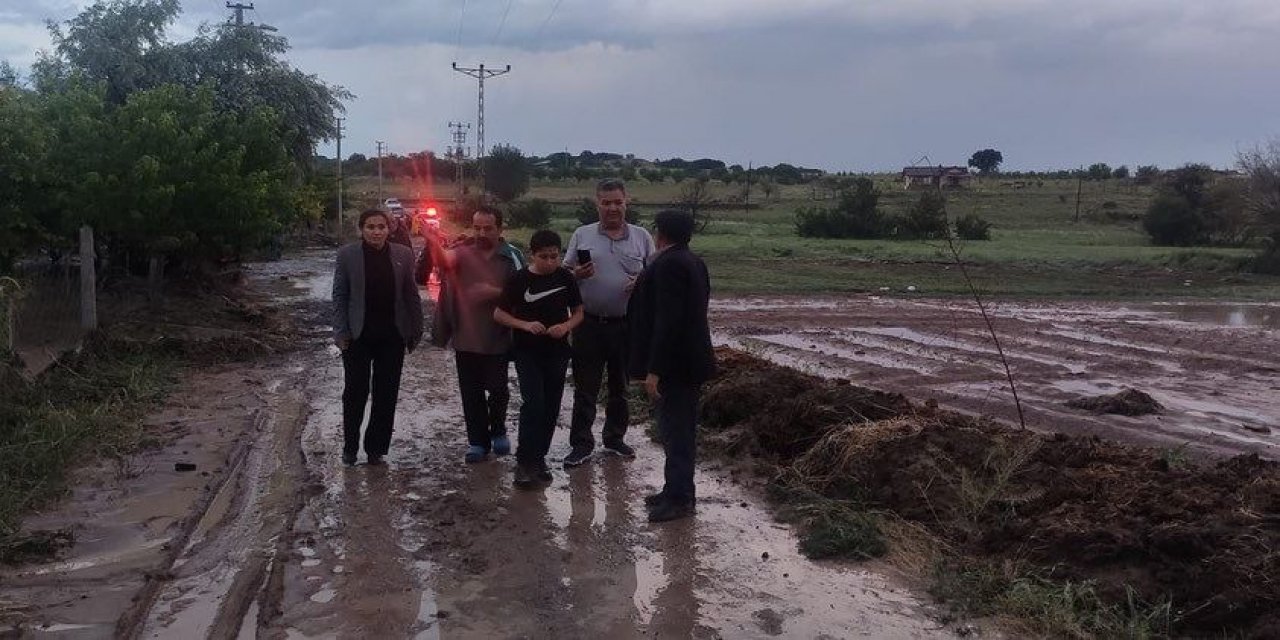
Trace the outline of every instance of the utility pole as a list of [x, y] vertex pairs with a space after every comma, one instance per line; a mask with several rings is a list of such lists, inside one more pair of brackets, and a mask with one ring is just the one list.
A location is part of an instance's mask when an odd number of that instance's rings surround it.
[[753, 162], [749, 160], [749, 164], [746, 175], [746, 188], [744, 194], [744, 215], [749, 214], [750, 204], [751, 180], [753, 166]]
[[454, 146], [451, 151], [451, 155], [455, 163], [455, 206], [459, 206], [462, 201], [464, 190], [464, 164], [466, 157], [466, 147], [465, 147], [467, 132], [472, 126], [468, 123], [451, 122], [447, 124], [453, 131]]
[[511, 66], [506, 64], [503, 70], [487, 69], [484, 64], [480, 64], [478, 68], [467, 68], [459, 67], [455, 61], [451, 67], [456, 71], [474, 78], [478, 79], [478, 107], [476, 156], [480, 163], [480, 171], [483, 176], [483, 160], [485, 156], [485, 123], [484, 110], [485, 106], [484, 85], [486, 78], [503, 75], [510, 72]]
[[235, 12], [234, 22], [237, 27], [240, 27], [244, 26], [244, 10], [254, 10], [254, 3], [242, 4], [238, 2], [234, 3], [227, 0], [226, 4], [226, 8], [231, 9]]
[[385, 145], [384, 141], [378, 140], [376, 142], [377, 149], [378, 167], [378, 206], [382, 208], [384, 201], [383, 174], [382, 158]]
[[1080, 212], [1082, 192], [1082, 188], [1084, 173], [1084, 169], [1082, 165], [1077, 172], [1077, 190], [1075, 208], [1074, 222], [1079, 224], [1080, 218]]
[[337, 223], [340, 231], [343, 223], [343, 167], [342, 144], [343, 124], [344, 118], [337, 117], [336, 138], [337, 172]]

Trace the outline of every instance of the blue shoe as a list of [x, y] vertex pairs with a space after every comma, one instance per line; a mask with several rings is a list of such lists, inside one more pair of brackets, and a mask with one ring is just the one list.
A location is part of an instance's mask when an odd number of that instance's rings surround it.
[[511, 444], [509, 439], [506, 435], [494, 437], [492, 440], [492, 450], [495, 456], [503, 456], [510, 455], [511, 451]]
[[476, 445], [472, 445], [468, 449], [464, 457], [466, 463], [477, 463], [482, 462], [487, 458], [488, 452], [483, 447]]

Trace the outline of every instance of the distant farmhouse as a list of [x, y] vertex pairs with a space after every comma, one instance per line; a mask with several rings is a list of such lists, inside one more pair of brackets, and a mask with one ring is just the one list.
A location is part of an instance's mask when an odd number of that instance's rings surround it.
[[905, 189], [930, 187], [955, 188], [966, 187], [974, 177], [966, 167], [937, 165], [939, 166], [914, 166], [904, 167], [901, 173]]

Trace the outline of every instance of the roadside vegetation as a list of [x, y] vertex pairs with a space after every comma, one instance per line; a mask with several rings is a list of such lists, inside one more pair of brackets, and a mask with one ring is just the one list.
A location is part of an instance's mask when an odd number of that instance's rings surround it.
[[[260, 323], [261, 314], [247, 313], [225, 282], [238, 261], [276, 243], [285, 232], [317, 221], [332, 203], [333, 181], [312, 170], [314, 144], [333, 137], [347, 92], [292, 67], [284, 59], [288, 41], [267, 31], [228, 24], [207, 25], [187, 41], [174, 41], [167, 31], [181, 11], [180, 0], [98, 0], [66, 23], [49, 25], [54, 49], [43, 53], [25, 77], [0, 60], [0, 328], [0, 562], [44, 553], [70, 541], [62, 534], [18, 536], [22, 515], [63, 491], [69, 471], [103, 456], [119, 461], [147, 442], [140, 419], [168, 390], [184, 365], [263, 353], [262, 341], [228, 334], [213, 340], [184, 341], [184, 326], [216, 331], [210, 324]], [[28, 292], [20, 265], [72, 271], [78, 229], [85, 224], [95, 230], [100, 330], [38, 377], [31, 380], [8, 348], [14, 308]], [[169, 307], [158, 297], [167, 290], [173, 300]], [[149, 276], [148, 287], [136, 285], [142, 274]], [[171, 325], [171, 310], [183, 317]]]
[[1274, 603], [1280, 599], [1280, 587], [1272, 577], [1280, 557], [1280, 531], [1273, 526], [1280, 489], [1280, 465], [1249, 455], [1218, 461], [1193, 462], [1175, 452], [1130, 446], [1086, 436], [1044, 435], [908, 402], [905, 398], [803, 374], [735, 351], [720, 350], [720, 375], [707, 386], [700, 412], [700, 448], [763, 475], [769, 482], [768, 494], [779, 517], [798, 527], [801, 551], [811, 557], [855, 560], [881, 559], [903, 571], [965, 618], [996, 616], [1021, 635], [1068, 638], [1270, 637], [1280, 622]]

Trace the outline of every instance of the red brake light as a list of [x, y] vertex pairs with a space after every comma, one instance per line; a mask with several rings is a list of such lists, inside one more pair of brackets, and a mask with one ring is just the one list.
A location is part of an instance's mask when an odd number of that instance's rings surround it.
[[426, 210], [426, 215], [429, 217], [436, 217], [438, 214], [436, 207], [428, 207]]

